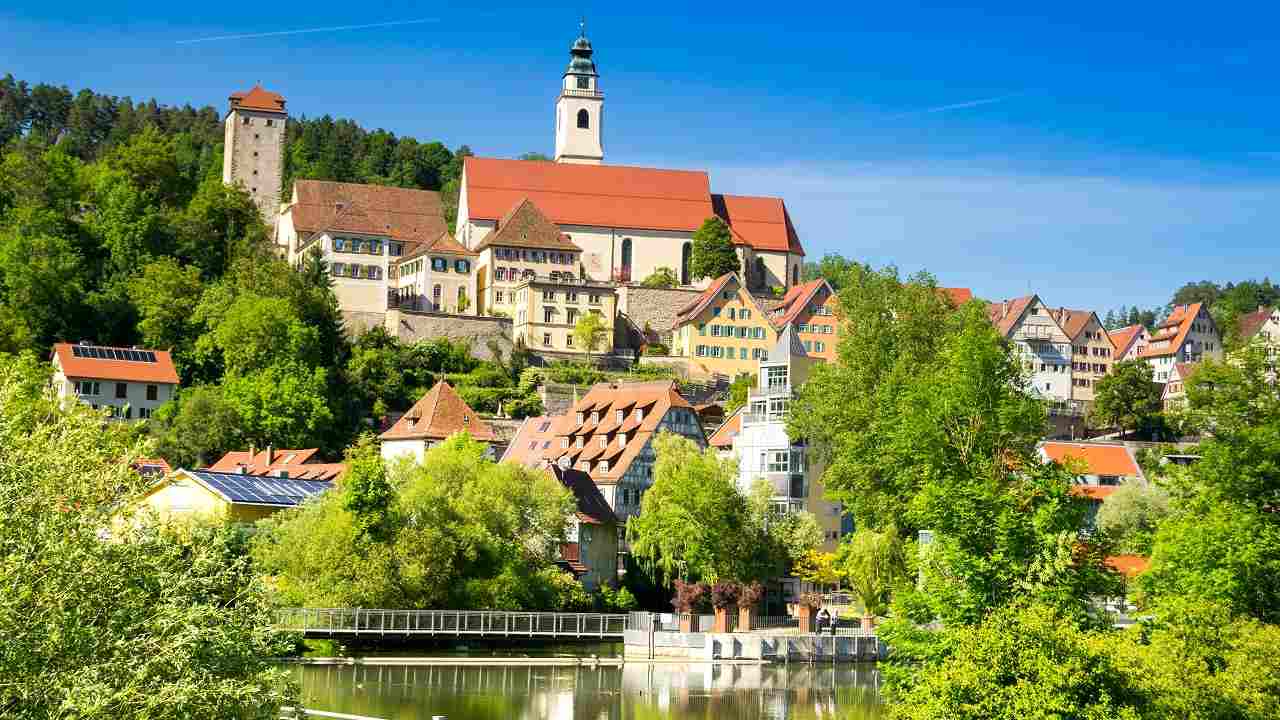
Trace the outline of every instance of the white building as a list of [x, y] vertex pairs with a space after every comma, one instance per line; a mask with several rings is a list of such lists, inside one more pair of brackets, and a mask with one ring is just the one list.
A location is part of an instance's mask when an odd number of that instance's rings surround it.
[[1164, 384], [1174, 378], [1177, 363], [1194, 363], [1206, 358], [1219, 360], [1223, 358], [1222, 339], [1214, 321], [1206, 308], [1200, 303], [1175, 306], [1167, 318], [1163, 320], [1151, 335], [1145, 349], [1138, 356], [1149, 363], [1153, 370], [1153, 380]]
[[54, 370], [52, 381], [56, 394], [64, 400], [76, 399], [96, 409], [108, 407], [112, 417], [123, 420], [146, 419], [161, 405], [173, 398], [179, 383], [179, 378], [168, 351], [96, 346], [82, 341], [80, 344], [58, 343], [54, 345], [51, 360]]
[[781, 331], [777, 345], [759, 365], [756, 386], [749, 390], [747, 404], [726, 421], [711, 437], [708, 444], [719, 449], [722, 455], [737, 458], [739, 470], [737, 483], [740, 491], [748, 495], [760, 479], [767, 481], [773, 489], [772, 502], [779, 513], [809, 511], [815, 516], [824, 532], [824, 551], [834, 551], [841, 537], [842, 509], [840, 505], [826, 500], [822, 477], [824, 468], [803, 442], [792, 441], [787, 432], [786, 419], [795, 391], [805, 382], [814, 366], [823, 361], [805, 351], [791, 325]]
[[1029, 374], [1032, 392], [1064, 409], [1072, 400], [1072, 344], [1070, 339], [1038, 296], [1031, 295], [988, 305], [988, 314], [1002, 336], [1014, 343]]

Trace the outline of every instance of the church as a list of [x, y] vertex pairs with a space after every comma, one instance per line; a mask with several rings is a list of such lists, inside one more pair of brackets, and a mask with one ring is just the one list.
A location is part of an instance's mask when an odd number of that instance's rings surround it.
[[[512, 209], [528, 199], [580, 250], [579, 276], [597, 282], [638, 283], [662, 267], [673, 270], [680, 285], [704, 287], [711, 279], [694, 280], [689, 273], [692, 234], [709, 218], [719, 215], [730, 228], [741, 262], [741, 273], [753, 291], [784, 290], [799, 283], [804, 251], [781, 198], [713, 194], [707, 172], [608, 165], [604, 161], [604, 97], [591, 43], [583, 33], [574, 41], [555, 106], [555, 150], [553, 162], [470, 157], [465, 160], [454, 237], [468, 249], [478, 249]], [[481, 307], [501, 306], [497, 293], [507, 298], [513, 278], [481, 263], [476, 283]]]
[[[692, 235], [706, 220], [718, 216], [728, 225], [740, 263], [738, 275], [749, 292], [777, 297], [799, 284], [804, 251], [782, 199], [713, 193], [708, 172], [608, 165], [604, 157], [604, 98], [590, 40], [583, 33], [574, 41], [555, 102], [555, 160], [537, 161], [474, 157], [465, 158], [453, 228], [447, 226], [439, 192], [302, 179], [295, 181], [287, 199], [269, 219], [282, 252], [295, 264], [317, 249], [334, 277], [334, 289], [344, 313], [379, 322], [391, 311], [508, 318], [513, 322], [513, 335], [530, 347], [550, 351], [581, 352], [573, 346], [572, 325], [585, 313], [600, 314], [614, 327], [624, 290], [663, 268], [672, 271], [678, 286], [688, 291], [705, 289], [713, 279], [691, 277]], [[257, 88], [233, 95], [226, 123], [230, 149], [226, 180], [253, 188], [279, 185], [278, 138], [285, 120], [283, 97]]]

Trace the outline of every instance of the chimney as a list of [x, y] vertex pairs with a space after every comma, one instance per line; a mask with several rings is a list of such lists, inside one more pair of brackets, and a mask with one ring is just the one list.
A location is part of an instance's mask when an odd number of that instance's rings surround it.
[[1002, 305], [1002, 309], [1001, 318], [1003, 319], [1008, 317], [1009, 311], [1009, 300], [1004, 300]]
[[273, 461], [273, 446], [270, 444], [268, 444], [265, 449], [265, 464], [270, 465]]
[[252, 463], [256, 457], [257, 453], [256, 445], [251, 443], [249, 451], [249, 462]]

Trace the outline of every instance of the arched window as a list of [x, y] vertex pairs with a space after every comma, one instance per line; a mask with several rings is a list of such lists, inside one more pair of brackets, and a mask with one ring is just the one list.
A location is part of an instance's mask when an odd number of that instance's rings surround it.
[[586, 109], [580, 109], [577, 114], [577, 127], [581, 129], [589, 129], [590, 125], [589, 114]]
[[756, 282], [759, 286], [763, 286], [767, 284], [767, 276], [765, 264], [763, 258], [758, 256], [755, 258]]
[[629, 273], [631, 269], [632, 261], [632, 238], [624, 238], [621, 247], [621, 263], [623, 271], [627, 274], [627, 279], [629, 279]]
[[685, 242], [682, 248], [681, 271], [681, 285], [688, 285], [690, 282], [691, 244], [690, 242]]

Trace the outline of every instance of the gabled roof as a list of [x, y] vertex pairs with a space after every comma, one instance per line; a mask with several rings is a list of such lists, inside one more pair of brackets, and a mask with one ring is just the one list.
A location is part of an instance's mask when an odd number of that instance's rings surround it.
[[1016, 326], [1028, 307], [1032, 305], [1037, 299], [1037, 295], [1030, 295], [994, 303], [988, 304], [988, 316], [1003, 336], [1008, 337]]
[[497, 439], [494, 431], [461, 398], [447, 382], [441, 380], [390, 428], [379, 437], [383, 440], [410, 440], [421, 439], [442, 440], [460, 431], [465, 431], [478, 441], [493, 442]]
[[71, 378], [163, 384], [179, 384], [179, 379], [169, 351], [64, 343], [54, 343], [52, 355], [67, 378]]
[[594, 165], [468, 157], [463, 161], [468, 216], [472, 219], [497, 220], [524, 199], [530, 199], [557, 225], [578, 225], [637, 229], [694, 230], [713, 214], [707, 172], [668, 170], [610, 165]]
[[746, 245], [757, 251], [770, 252], [785, 252], [804, 255], [803, 249], [783, 201], [779, 198], [712, 194], [711, 198], [714, 211], [732, 228], [736, 244]]
[[[1155, 357], [1174, 354], [1180, 351], [1194, 322], [1200, 314], [1202, 303], [1196, 303], [1188, 305], [1177, 305], [1151, 335], [1146, 349], [1141, 352], [1141, 357]], [[1169, 341], [1165, 344], [1156, 348], [1156, 342]]]
[[708, 440], [708, 445], [721, 449], [731, 448], [733, 440], [741, 430], [741, 420], [746, 406], [741, 406], [716, 429]]
[[266, 112], [285, 113], [285, 101], [282, 95], [266, 90], [259, 84], [255, 84], [250, 90], [233, 92], [228, 98], [232, 109], [240, 108]]
[[771, 310], [774, 314], [773, 319], [775, 327], [782, 327], [791, 323], [804, 311], [815, 296], [825, 287], [828, 295], [834, 295], [834, 291], [827, 280], [822, 277], [802, 284], [794, 286], [787, 291], [779, 305]]
[[1124, 445], [1062, 442], [1043, 442], [1040, 447], [1047, 459], [1063, 464], [1070, 460], [1082, 461], [1086, 468], [1085, 474], [1127, 477], [1142, 477], [1141, 469], [1133, 456]]
[[[553, 463], [565, 455], [575, 464], [584, 460], [591, 461], [591, 469], [587, 472], [595, 482], [615, 482], [622, 477], [648, 441], [658, 430], [663, 419], [672, 408], [682, 407], [693, 411], [692, 405], [679, 394], [674, 381], [667, 380], [637, 383], [600, 383], [595, 385], [556, 424], [557, 439], [543, 457]], [[620, 453], [613, 453], [619, 433], [626, 433], [625, 445]], [[608, 471], [599, 471], [596, 466], [600, 458], [609, 462]], [[636, 408], [643, 410], [643, 419], [637, 423], [633, 418]], [[616, 410], [624, 410], [623, 422], [618, 424]], [[560, 436], [568, 439], [568, 448], [561, 448]], [[606, 438], [606, 448], [599, 448], [599, 437]], [[584, 423], [577, 423], [577, 413], [584, 414]], [[592, 413], [599, 413], [598, 422], [591, 422]], [[576, 447], [579, 436], [583, 441], [583, 448]]]
[[[1062, 308], [1056, 308], [1049, 311], [1052, 316], [1070, 340], [1074, 342], [1085, 330], [1089, 325], [1091, 320], [1096, 322], [1100, 329], [1102, 324], [1093, 311]], [[1106, 333], [1107, 339], [1114, 347], [1114, 343], [1111, 339], [1110, 334]]]
[[1239, 318], [1237, 326], [1239, 338], [1242, 341], [1246, 342], [1259, 332], [1271, 316], [1273, 312], [1272, 308], [1260, 306], [1256, 311], [1250, 313], [1242, 314]]
[[406, 242], [437, 242], [447, 231], [439, 193], [432, 191], [352, 183], [299, 179], [293, 184], [297, 200], [290, 208], [294, 227], [300, 232], [356, 233], [390, 238]]
[[535, 417], [527, 417], [520, 425], [501, 458], [501, 462], [512, 462], [531, 467], [537, 467], [543, 464], [543, 453], [552, 449], [552, 443], [556, 441], [556, 427], [564, 415], [542, 415]]
[[296, 506], [309, 498], [333, 488], [333, 483], [319, 480], [305, 480], [213, 472], [205, 470], [183, 470], [177, 472], [194, 480], [232, 505], [247, 505], [285, 508]]
[[415, 245], [409, 252], [394, 260], [398, 264], [418, 258], [431, 253], [440, 253], [467, 256], [475, 256], [479, 253], [468, 250], [460, 243], [456, 241], [452, 235], [447, 232], [443, 232], [436, 239]]
[[580, 521], [595, 524], [618, 524], [618, 518], [603, 496], [598, 487], [587, 473], [573, 468], [561, 468], [556, 465], [551, 465], [546, 469], [567, 488], [573, 492], [577, 507], [577, 516]]
[[[672, 326], [672, 330], [696, 318], [712, 304], [720, 293], [732, 286], [735, 292], [741, 291], [743, 286], [736, 272], [730, 272], [718, 277], [702, 292], [678, 311]], [[755, 297], [749, 293], [742, 293], [747, 296], [754, 310], [764, 319], [772, 323], [767, 312]]]
[[973, 294], [970, 288], [941, 288], [937, 288], [954, 306], [959, 307], [973, 298]]
[[540, 249], [571, 252], [582, 252], [581, 248], [569, 240], [527, 196], [512, 206], [498, 222], [495, 230], [486, 235], [482, 241], [476, 248], [477, 253], [491, 246], [501, 246]]
[[1116, 330], [1108, 331], [1108, 335], [1115, 349], [1115, 356], [1118, 358], [1126, 354], [1135, 341], [1144, 333], [1145, 327], [1139, 324], [1124, 327]]

